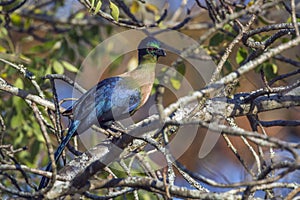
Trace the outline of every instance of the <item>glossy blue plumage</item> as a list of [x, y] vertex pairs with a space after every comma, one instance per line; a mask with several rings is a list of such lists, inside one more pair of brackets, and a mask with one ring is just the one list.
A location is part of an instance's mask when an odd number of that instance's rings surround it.
[[[104, 124], [113, 120], [117, 120], [122, 119], [129, 116], [134, 113], [141, 103], [141, 99], [140, 88], [131, 78], [115, 77], [105, 79], [92, 88], [81, 97], [76, 102], [72, 107], [68, 108], [66, 112], [72, 111], [74, 118], [70, 126], [67, 134], [57, 149], [54, 154], [55, 162], [58, 162], [58, 160], [66, 146], [74, 135], [78, 133], [80, 134], [89, 128], [94, 124], [98, 125]], [[43, 188], [49, 179], [43, 178], [40, 184], [40, 188]], [[46, 166], [46, 171], [50, 171], [52, 168], [50, 163]]]
[[121, 119], [132, 114], [135, 110], [141, 103], [141, 95], [140, 86], [133, 81], [130, 77], [113, 77], [105, 79], [92, 88], [86, 93], [70, 108], [67, 110], [72, 110], [73, 115], [75, 120], [80, 120], [81, 122], [78, 128], [81, 132], [85, 131], [89, 127], [94, 124], [99, 125], [103, 124], [109, 121]]
[[[71, 107], [67, 109], [65, 113], [73, 113], [73, 120], [70, 126], [67, 134], [57, 149], [54, 154], [55, 158], [55, 162], [57, 162], [66, 146], [74, 135], [82, 133], [93, 125], [103, 126], [112, 121], [123, 119], [131, 115], [141, 106], [146, 102], [151, 92], [152, 85], [154, 80], [154, 73], [155, 63], [159, 56], [165, 56], [165, 52], [161, 49], [157, 48], [158, 43], [152, 38], [146, 38], [139, 46], [139, 64], [142, 64], [141, 67], [131, 72], [129, 72], [119, 76], [107, 78], [100, 82], [80, 97]], [[45, 187], [48, 182], [48, 178], [43, 177], [39, 186], [39, 189]], [[46, 171], [51, 171], [51, 162], [46, 166]]]

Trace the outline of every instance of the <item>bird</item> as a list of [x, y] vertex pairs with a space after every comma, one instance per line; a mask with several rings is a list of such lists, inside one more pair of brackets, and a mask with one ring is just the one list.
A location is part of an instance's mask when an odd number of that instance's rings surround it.
[[[161, 44], [156, 38], [149, 36], [140, 41], [138, 48], [138, 66], [133, 70], [120, 75], [107, 78], [99, 82], [84, 94], [70, 107], [63, 114], [68, 114], [72, 113], [73, 117], [65, 137], [63, 138], [61, 143], [54, 153], [55, 162], [57, 163], [66, 146], [74, 135], [82, 133], [93, 125], [105, 126], [111, 122], [123, 119], [132, 115], [147, 102], [151, 92], [155, 78], [155, 68], [159, 57], [167, 56], [165, 50], [161, 48]], [[39, 189], [45, 188], [50, 179], [43, 177], [40, 182]], [[45, 170], [50, 171], [52, 170], [51, 163], [50, 161]]]

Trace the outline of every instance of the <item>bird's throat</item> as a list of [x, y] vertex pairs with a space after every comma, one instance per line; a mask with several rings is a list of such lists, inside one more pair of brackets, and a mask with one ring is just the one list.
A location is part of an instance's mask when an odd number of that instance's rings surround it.
[[149, 54], [147, 54], [140, 57], [139, 55], [139, 59], [138, 62], [139, 66], [144, 64], [151, 63], [156, 63], [157, 61], [157, 57]]

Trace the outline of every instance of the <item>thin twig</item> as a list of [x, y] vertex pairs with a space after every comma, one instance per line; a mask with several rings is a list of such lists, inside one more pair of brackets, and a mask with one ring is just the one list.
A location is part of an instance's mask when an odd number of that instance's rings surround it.
[[292, 22], [294, 26], [296, 34], [296, 36], [299, 36], [300, 32], [299, 34], [299, 28], [297, 22], [296, 11], [295, 4], [295, 0], [291, 0], [291, 6], [292, 14], [291, 12], [292, 17], [291, 15], [292, 19]]

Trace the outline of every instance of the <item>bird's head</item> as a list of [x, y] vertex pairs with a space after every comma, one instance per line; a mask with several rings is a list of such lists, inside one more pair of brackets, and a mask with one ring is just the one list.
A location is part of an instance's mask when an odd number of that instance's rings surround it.
[[161, 48], [161, 45], [159, 41], [152, 37], [147, 37], [141, 41], [138, 47], [138, 54], [139, 64], [147, 62], [156, 62], [159, 57], [162, 56], [166, 56], [166, 55], [165, 51]]

